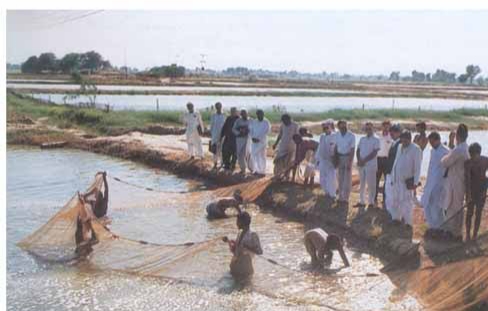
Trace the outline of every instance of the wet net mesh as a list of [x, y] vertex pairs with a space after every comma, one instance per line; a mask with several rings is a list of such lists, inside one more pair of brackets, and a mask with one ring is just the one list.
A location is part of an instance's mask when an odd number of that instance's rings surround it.
[[[42, 260], [77, 262], [75, 252], [76, 246], [75, 235], [78, 217], [91, 217], [93, 230], [97, 238], [91, 252], [83, 262], [96, 269], [116, 271], [154, 277], [160, 277], [220, 288], [227, 286], [232, 278], [229, 272], [229, 266], [231, 255], [226, 244], [219, 238], [200, 242], [175, 245], [163, 245], [128, 239], [112, 233], [104, 224], [103, 220], [96, 219], [83, 198], [94, 195], [103, 188], [103, 179], [101, 175], [97, 175], [94, 182], [82, 196], [76, 194], [43, 226], [20, 242], [19, 246]], [[428, 309], [437, 310], [464, 310], [468, 307], [488, 299], [488, 273], [486, 257], [481, 256], [470, 260], [454, 262], [445, 265], [426, 267], [412, 272], [390, 273], [390, 278], [399, 288], [417, 296]], [[352, 276], [340, 273], [333, 276], [315, 275], [283, 266], [263, 256], [254, 256], [254, 274], [250, 286], [254, 291], [298, 304], [305, 303], [324, 307], [334, 310], [349, 310], [358, 293], [349, 291], [348, 285]], [[252, 200], [262, 188], [267, 186], [271, 180], [264, 178], [247, 185], [248, 200]], [[364, 282], [370, 284], [376, 295], [388, 295], [388, 288], [381, 282], [376, 283], [375, 278], [364, 278]], [[363, 310], [375, 310], [384, 309], [384, 298], [378, 299], [376, 304], [373, 295], [367, 305], [356, 305]], [[222, 194], [232, 193], [235, 187], [221, 189]], [[394, 301], [388, 309], [396, 310]]]

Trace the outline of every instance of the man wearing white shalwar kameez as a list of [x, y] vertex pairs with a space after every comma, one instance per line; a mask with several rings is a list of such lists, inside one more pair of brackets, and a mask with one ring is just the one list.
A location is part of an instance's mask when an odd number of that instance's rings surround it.
[[211, 116], [210, 130], [211, 134], [211, 139], [210, 143], [212, 147], [215, 152], [213, 157], [214, 163], [214, 168], [217, 168], [219, 159], [221, 162], [222, 156], [222, 145], [221, 134], [223, 126], [225, 122], [226, 117], [222, 112], [222, 105], [219, 101], [215, 105], [216, 113]]
[[203, 159], [203, 152], [202, 143], [200, 135], [199, 130], [203, 132], [204, 127], [203, 122], [201, 116], [199, 112], [194, 111], [194, 107], [192, 103], [188, 103], [187, 106], [188, 112], [184, 113], [183, 118], [183, 122], [186, 128], [186, 137], [188, 148], [188, 152], [191, 158], [198, 157]]
[[442, 227], [450, 233], [455, 240], [462, 241], [462, 232], [464, 215], [463, 208], [463, 204], [465, 193], [465, 168], [464, 164], [469, 158], [468, 146], [466, 142], [468, 131], [466, 125], [460, 124], [456, 132], [456, 138], [457, 144], [455, 148], [442, 158], [441, 163], [443, 167], [447, 169], [446, 177], [445, 190], [446, 196], [443, 204], [443, 208], [445, 212], [445, 218], [447, 222]]
[[252, 142], [251, 151], [251, 162], [253, 165], [254, 174], [258, 174], [262, 175], [266, 173], [266, 158], [267, 140], [267, 136], [270, 130], [270, 123], [264, 116], [264, 110], [257, 110], [256, 115], [257, 119], [251, 121], [250, 128], [250, 134]]
[[249, 131], [250, 133], [250, 125], [251, 121], [248, 117], [247, 110], [242, 108], [241, 113], [241, 117], [235, 121], [232, 131], [236, 137], [236, 149], [237, 159], [239, 166], [241, 170], [241, 174], [245, 174], [247, 169], [252, 170], [252, 163], [250, 157], [251, 145]]
[[415, 144], [411, 143], [412, 138], [410, 131], [404, 131], [400, 136], [401, 143], [397, 152], [396, 158], [393, 166], [391, 179], [393, 187], [393, 191], [395, 192], [393, 205], [399, 212], [393, 220], [396, 221], [404, 221], [406, 225], [411, 226], [412, 224], [413, 208], [415, 203], [414, 196], [414, 189], [419, 185], [420, 177], [420, 172], [422, 157], [422, 150]]
[[335, 201], [337, 187], [336, 168], [334, 164], [334, 156], [336, 144], [335, 141], [335, 133], [333, 130], [333, 120], [326, 120], [322, 125], [324, 132], [320, 137], [319, 147], [315, 155], [316, 162], [320, 173], [320, 183], [321, 187], [327, 196]]
[[444, 192], [445, 180], [444, 176], [446, 171], [441, 164], [441, 160], [449, 151], [449, 149], [441, 143], [440, 135], [436, 132], [432, 132], [428, 137], [431, 147], [432, 147], [430, 160], [428, 170], [427, 178], [423, 194], [421, 198], [421, 204], [424, 209], [424, 213], [429, 229], [439, 229], [444, 220], [442, 205], [445, 194]]

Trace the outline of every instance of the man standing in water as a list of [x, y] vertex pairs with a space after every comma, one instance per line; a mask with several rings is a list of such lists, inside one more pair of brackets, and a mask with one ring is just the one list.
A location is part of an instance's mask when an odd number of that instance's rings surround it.
[[265, 175], [266, 171], [266, 158], [267, 140], [267, 136], [270, 130], [270, 124], [268, 120], [264, 117], [264, 111], [260, 109], [256, 111], [257, 119], [251, 121], [250, 131], [250, 135], [252, 140], [251, 155], [251, 161], [253, 164], [253, 173], [257, 175]]
[[223, 241], [228, 243], [229, 248], [233, 255], [230, 265], [230, 271], [233, 277], [237, 280], [244, 280], [249, 278], [254, 272], [252, 261], [252, 257], [256, 254], [261, 255], [263, 253], [258, 234], [250, 230], [251, 216], [246, 212], [242, 212], [237, 217], [237, 226], [240, 231], [237, 236], [236, 240], [230, 240], [226, 237], [223, 238]]
[[292, 121], [291, 117], [287, 114], [283, 114], [281, 118], [282, 124], [281, 123], [279, 134], [273, 148], [274, 150], [278, 145], [278, 150], [275, 157], [274, 162], [274, 175], [276, 176], [283, 177], [287, 180], [289, 177], [289, 173], [293, 165], [294, 158], [295, 156], [296, 146], [293, 140], [293, 135], [298, 134], [299, 129], [299, 125]]
[[446, 182], [445, 187], [446, 199], [445, 197], [443, 208], [445, 212], [445, 217], [447, 221], [442, 227], [447, 231], [448, 237], [457, 242], [462, 242], [462, 229], [464, 216], [463, 209], [463, 204], [465, 193], [465, 161], [469, 159], [468, 146], [466, 142], [468, 135], [468, 127], [464, 124], [460, 124], [457, 129], [455, 136], [456, 140], [456, 147], [441, 159], [441, 164], [446, 170]]
[[324, 133], [320, 137], [320, 141], [318, 149], [316, 153], [316, 162], [319, 169], [320, 175], [320, 184], [322, 188], [326, 195], [333, 200], [335, 200], [336, 194], [337, 184], [335, 163], [334, 159], [335, 145], [335, 137], [333, 129], [333, 120], [326, 120], [322, 125]]
[[237, 159], [236, 152], [236, 138], [232, 130], [235, 122], [239, 118], [237, 108], [232, 107], [230, 111], [230, 116], [227, 117], [224, 124], [222, 128], [221, 137], [223, 141], [222, 146], [222, 158], [224, 165], [224, 169], [227, 171], [234, 171]]
[[325, 264], [330, 266], [333, 256], [332, 250], [337, 250], [342, 258], [345, 267], [349, 267], [350, 265], [346, 255], [344, 251], [341, 239], [336, 235], [333, 234], [329, 235], [323, 230], [320, 228], [316, 228], [306, 232], [304, 240], [305, 246], [307, 251], [311, 257], [311, 263], [313, 268], [322, 268]]
[[236, 137], [236, 148], [237, 158], [242, 175], [245, 175], [247, 168], [251, 169], [250, 152], [250, 138], [249, 134], [250, 130], [250, 119], [249, 121], [247, 110], [243, 108], [241, 111], [241, 117], [235, 121], [232, 131]]
[[203, 152], [202, 143], [200, 135], [202, 135], [204, 127], [202, 119], [200, 113], [195, 111], [193, 105], [190, 101], [187, 105], [188, 112], [184, 113], [183, 118], [183, 122], [186, 128], [186, 138], [188, 146], [188, 152], [190, 156], [190, 159], [194, 159], [196, 157], [203, 158]]
[[442, 207], [442, 201], [445, 196], [444, 189], [445, 179], [444, 177], [446, 169], [441, 166], [441, 160], [449, 151], [449, 149], [441, 143], [441, 138], [438, 132], [431, 132], [428, 137], [430, 144], [432, 148], [431, 153], [426, 182], [421, 200], [421, 204], [424, 209], [425, 218], [429, 228], [426, 233], [427, 236], [434, 236], [436, 232], [440, 227], [444, 219]]
[[92, 220], [94, 216], [91, 210], [91, 204], [86, 203], [83, 195], [79, 194], [78, 196], [80, 205], [78, 210], [78, 214], [76, 222], [75, 241], [76, 245], [75, 254], [80, 257], [85, 257], [89, 255], [92, 251], [92, 245], [98, 242], [97, 238], [92, 226]]
[[214, 165], [214, 169], [218, 169], [218, 162], [222, 157], [222, 147], [221, 134], [222, 130], [225, 120], [225, 116], [222, 112], [222, 105], [219, 101], [215, 105], [216, 113], [211, 116], [211, 120], [210, 127], [211, 137], [209, 149], [213, 155]]
[[335, 153], [337, 154], [338, 158], [338, 176], [339, 202], [344, 204], [349, 202], [349, 200], [352, 184], [352, 165], [354, 157], [355, 143], [355, 136], [348, 130], [347, 126], [347, 122], [345, 120], [341, 120], [338, 122], [339, 132], [335, 134], [336, 149]]

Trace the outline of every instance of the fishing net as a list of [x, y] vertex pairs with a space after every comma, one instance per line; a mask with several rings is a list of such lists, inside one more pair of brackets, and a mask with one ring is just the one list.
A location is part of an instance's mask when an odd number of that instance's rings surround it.
[[[85, 202], [103, 188], [103, 177], [98, 173], [93, 183], [84, 194], [74, 196], [43, 226], [17, 244], [40, 259], [51, 261], [79, 262], [75, 252], [76, 246], [75, 235], [78, 217], [91, 217], [92, 226], [97, 242], [92, 245], [92, 252], [81, 262], [95, 269], [121, 272], [153, 277], [160, 277], [198, 285], [215, 287], [221, 290], [236, 288], [229, 271], [231, 256], [227, 244], [221, 241], [221, 237], [194, 243], [171, 245], [163, 245], [125, 238], [112, 233], [104, 224], [103, 220], [96, 219], [91, 211], [91, 206]], [[374, 294], [369, 295], [367, 304], [356, 298], [358, 293], [349, 289], [353, 277], [347, 271], [330, 274], [314, 274], [289, 268], [263, 256], [254, 256], [254, 275], [247, 287], [259, 293], [285, 300], [290, 303], [321, 306], [333, 310], [349, 310], [353, 309], [370, 310], [415, 310], [416, 308], [404, 307], [400, 308], [397, 302], [388, 302], [391, 289], [385, 282], [362, 276], [355, 283], [362, 282], [369, 287], [374, 288]], [[391, 278], [394, 283], [410, 292], [419, 294], [420, 299], [435, 310], [459, 310], [488, 298], [486, 286], [488, 279], [485, 257], [479, 257], [471, 260], [430, 267], [408, 273], [393, 274]], [[266, 186], [271, 182], [269, 178], [262, 178], [243, 185], [224, 188], [219, 195], [229, 195], [237, 188], [246, 189], [247, 199], [251, 200], [259, 195]]]

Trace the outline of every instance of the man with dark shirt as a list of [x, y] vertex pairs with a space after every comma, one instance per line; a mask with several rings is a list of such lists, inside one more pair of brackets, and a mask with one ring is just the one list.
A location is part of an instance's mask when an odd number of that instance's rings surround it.
[[465, 161], [466, 200], [467, 204], [466, 227], [466, 239], [471, 241], [471, 226], [473, 213], [475, 216], [475, 220], [474, 229], [472, 237], [473, 241], [477, 239], [478, 232], [480, 225], [482, 213], [486, 199], [486, 185], [487, 181], [486, 172], [488, 169], [488, 157], [484, 156], [481, 156], [481, 147], [478, 143], [474, 143], [469, 146], [470, 159]]
[[392, 182], [391, 181], [391, 174], [400, 142], [401, 126], [397, 124], [390, 127], [390, 135], [393, 140], [393, 142], [390, 149], [389, 148], [388, 157], [385, 166], [385, 174], [386, 176], [384, 186], [385, 184], [384, 197], [384, 206], [393, 218], [392, 212], [393, 212], [392, 204], [393, 206], [393, 190], [391, 186]]
[[222, 159], [225, 170], [229, 171], [229, 170], [233, 171], [235, 168], [237, 159], [236, 148], [236, 138], [232, 130], [235, 122], [239, 118], [238, 114], [237, 109], [238, 108], [232, 107], [230, 112], [230, 116], [227, 117], [224, 124], [222, 128], [221, 139], [223, 139], [222, 150]]

